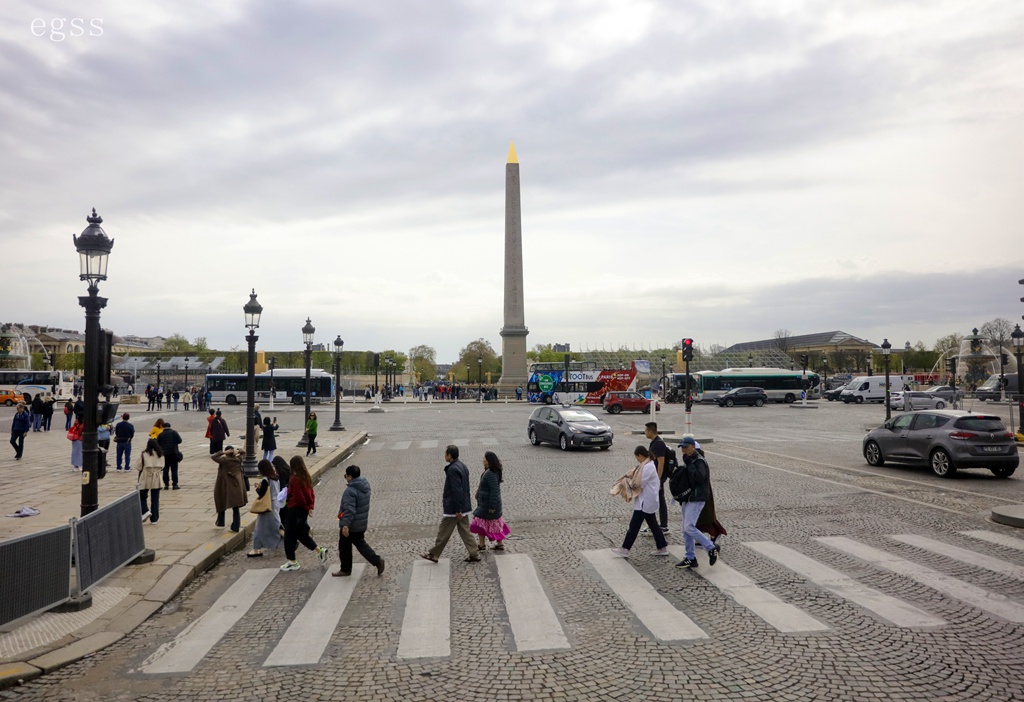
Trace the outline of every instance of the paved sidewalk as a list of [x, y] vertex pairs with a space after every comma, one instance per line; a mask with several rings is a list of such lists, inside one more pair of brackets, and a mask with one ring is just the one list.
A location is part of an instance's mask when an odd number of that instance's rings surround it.
[[[213, 487], [218, 467], [210, 458], [204, 431], [193, 427], [204, 422], [205, 413], [177, 413], [161, 415], [174, 420], [175, 428], [182, 436], [183, 460], [179, 469], [180, 490], [162, 490], [159, 523], [144, 525], [146, 547], [156, 552], [154, 563], [124, 567], [100, 583], [93, 591], [93, 606], [79, 613], [45, 613], [0, 634], [0, 689], [54, 670], [114, 643], [150, 617], [199, 574], [213, 566], [221, 556], [246, 545], [257, 517], [243, 509], [241, 533], [214, 526]], [[63, 416], [55, 417], [51, 432], [28, 433], [24, 458], [15, 462], [12, 449], [0, 451], [0, 515], [12, 514], [24, 505], [40, 510], [38, 516], [23, 518], [0, 517], [0, 541], [66, 524], [70, 518], [80, 515], [81, 476], [70, 468], [70, 445], [65, 436]], [[315, 479], [339, 462], [367, 436], [363, 431], [323, 432], [318, 439], [319, 455], [306, 460]], [[137, 473], [116, 473], [112, 449], [108, 474], [99, 483], [99, 503], [101, 507], [135, 490]], [[132, 461], [145, 446], [148, 430], [157, 414], [130, 409], [136, 429]], [[286, 458], [306, 450], [294, 447], [302, 432], [284, 429], [279, 434], [278, 453]], [[236, 409], [232, 418], [224, 410], [232, 428], [242, 423]], [[226, 443], [244, 446], [244, 437], [232, 436]]]

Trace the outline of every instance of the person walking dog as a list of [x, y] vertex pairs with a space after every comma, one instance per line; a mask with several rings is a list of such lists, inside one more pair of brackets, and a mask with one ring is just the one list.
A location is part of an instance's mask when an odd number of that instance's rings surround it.
[[353, 545], [366, 560], [376, 568], [378, 577], [382, 575], [385, 567], [384, 559], [377, 554], [365, 540], [365, 533], [367, 529], [371, 495], [371, 488], [366, 478], [362, 477], [360, 466], [350, 465], [345, 470], [345, 478], [347, 485], [341, 499], [339, 514], [340, 533], [339, 538], [339, 551], [340, 567], [332, 576], [342, 577], [351, 575], [352, 567], [352, 549]]
[[425, 559], [437, 563], [453, 532], [457, 529], [468, 551], [466, 562], [480, 562], [477, 544], [470, 530], [469, 514], [472, 510], [469, 488], [469, 476], [467, 467], [459, 460], [459, 448], [450, 444], [445, 451], [445, 480], [442, 499], [443, 513], [434, 546], [420, 556]]

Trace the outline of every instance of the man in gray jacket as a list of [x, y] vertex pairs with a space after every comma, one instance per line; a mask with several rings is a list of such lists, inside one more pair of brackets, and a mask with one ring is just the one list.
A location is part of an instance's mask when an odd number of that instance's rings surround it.
[[469, 529], [470, 523], [469, 516], [472, 510], [469, 486], [469, 473], [467, 467], [458, 460], [459, 452], [458, 446], [450, 445], [446, 448], [445, 459], [445, 481], [443, 491], [443, 514], [434, 546], [428, 551], [420, 555], [423, 558], [436, 563], [456, 527], [469, 553], [466, 562], [479, 562], [478, 546]]
[[352, 569], [352, 548], [353, 544], [366, 560], [377, 569], [378, 577], [382, 575], [385, 565], [384, 559], [375, 553], [365, 539], [365, 533], [368, 527], [368, 518], [370, 505], [371, 489], [367, 480], [361, 476], [361, 468], [355, 465], [349, 465], [345, 471], [345, 479], [348, 484], [342, 496], [339, 517], [340, 530], [339, 545], [340, 568], [331, 575], [338, 577], [350, 576]]

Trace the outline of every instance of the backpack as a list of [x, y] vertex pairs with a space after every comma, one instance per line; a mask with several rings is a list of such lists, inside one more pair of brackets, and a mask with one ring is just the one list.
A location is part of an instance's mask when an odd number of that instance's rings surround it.
[[678, 466], [678, 459], [675, 450], [667, 447], [666, 445], [667, 450], [663, 470], [663, 479], [667, 480], [671, 478]]

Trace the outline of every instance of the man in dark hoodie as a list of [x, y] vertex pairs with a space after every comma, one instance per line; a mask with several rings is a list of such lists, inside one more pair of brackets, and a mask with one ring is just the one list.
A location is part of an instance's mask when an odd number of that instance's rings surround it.
[[178, 455], [179, 451], [178, 446], [183, 442], [179, 433], [172, 429], [170, 423], [166, 422], [163, 429], [157, 438], [157, 442], [163, 454], [165, 463], [163, 470], [163, 477], [164, 489], [179, 489], [178, 471], [179, 465]]
[[361, 476], [361, 468], [355, 465], [349, 465], [345, 471], [345, 479], [348, 483], [342, 497], [339, 513], [339, 523], [340, 527], [339, 546], [340, 568], [332, 574], [337, 577], [350, 576], [352, 569], [352, 548], [353, 544], [366, 560], [377, 569], [378, 577], [382, 575], [385, 565], [384, 559], [377, 554], [365, 540], [365, 533], [368, 527], [368, 518], [370, 505], [371, 489], [367, 480]]
[[478, 547], [475, 539], [471, 533], [469, 516], [472, 511], [469, 487], [469, 475], [467, 467], [458, 459], [459, 451], [458, 446], [450, 445], [446, 448], [445, 484], [443, 490], [443, 514], [434, 546], [428, 551], [420, 555], [423, 558], [436, 563], [456, 527], [469, 553], [466, 562], [479, 562]]

